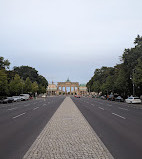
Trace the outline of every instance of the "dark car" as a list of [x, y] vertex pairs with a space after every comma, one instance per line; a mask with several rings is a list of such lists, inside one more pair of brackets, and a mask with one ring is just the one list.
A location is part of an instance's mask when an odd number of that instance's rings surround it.
[[11, 97], [7, 97], [8, 101], [8, 103], [13, 103], [14, 101], [15, 100]]
[[1, 102], [1, 103], [6, 104], [6, 103], [10, 103], [14, 102], [14, 99], [11, 97], [6, 97], [2, 99]]
[[8, 98], [3, 98], [1, 101], [1, 103], [5, 104], [8, 103]]
[[114, 96], [115, 95], [111, 94], [107, 97], [107, 100], [114, 101], [115, 99], [114, 100]]
[[115, 101], [122, 102], [124, 102], [124, 99], [120, 96], [119, 96], [115, 98]]

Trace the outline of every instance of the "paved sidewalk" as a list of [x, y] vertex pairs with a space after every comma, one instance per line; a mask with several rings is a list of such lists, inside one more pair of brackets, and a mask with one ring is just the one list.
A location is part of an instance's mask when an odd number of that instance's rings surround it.
[[112, 156], [91, 127], [79, 110], [73, 102], [70, 97], [66, 97], [62, 104], [60, 106], [47, 124], [28, 151], [23, 158], [24, 159], [113, 159], [113, 157]]

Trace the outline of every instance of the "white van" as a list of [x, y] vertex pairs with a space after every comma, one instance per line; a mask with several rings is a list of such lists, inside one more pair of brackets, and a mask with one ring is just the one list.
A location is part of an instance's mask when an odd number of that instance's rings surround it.
[[30, 95], [28, 94], [20, 94], [21, 101], [22, 100], [28, 100], [30, 97]]

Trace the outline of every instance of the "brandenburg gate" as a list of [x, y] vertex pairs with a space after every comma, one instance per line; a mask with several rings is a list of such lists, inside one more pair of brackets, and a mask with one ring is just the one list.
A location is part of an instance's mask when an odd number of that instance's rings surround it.
[[[66, 96], [68, 94], [67, 89], [68, 86], [70, 89], [69, 93], [70, 91], [70, 95], [73, 95], [71, 94], [75, 95], [75, 94], [79, 95], [80, 94], [79, 91], [79, 83], [77, 82], [71, 82], [68, 80], [65, 82], [58, 82], [57, 85], [57, 94], [58, 96], [61, 92], [61, 95], [63, 95], [63, 92], [65, 93]], [[64, 92], [63, 90], [64, 87], [65, 89], [65, 90]], [[72, 89], [73, 87], [73, 91]]]
[[83, 95], [83, 96], [87, 94], [88, 90], [87, 92], [87, 88], [85, 84], [80, 84], [79, 86], [79, 82], [71, 82], [69, 79], [69, 77], [66, 82], [58, 82], [56, 86], [52, 81], [52, 84], [49, 84], [47, 88], [47, 95]]

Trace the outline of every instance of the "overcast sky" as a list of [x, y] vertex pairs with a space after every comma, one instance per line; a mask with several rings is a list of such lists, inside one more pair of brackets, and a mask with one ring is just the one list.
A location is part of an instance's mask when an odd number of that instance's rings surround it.
[[119, 63], [119, 58], [123, 53], [124, 49], [134, 47], [133, 42], [138, 34], [142, 35], [142, 0], [0, 0], [0, 55], [11, 62], [11, 68], [14, 66], [28, 65], [37, 69], [41, 75], [45, 76], [50, 83], [53, 79], [54, 82], [64, 81], [69, 77], [71, 81], [77, 81], [81, 83], [87, 83], [93, 75], [95, 69], [104, 66], [113, 66], [117, 63]]

